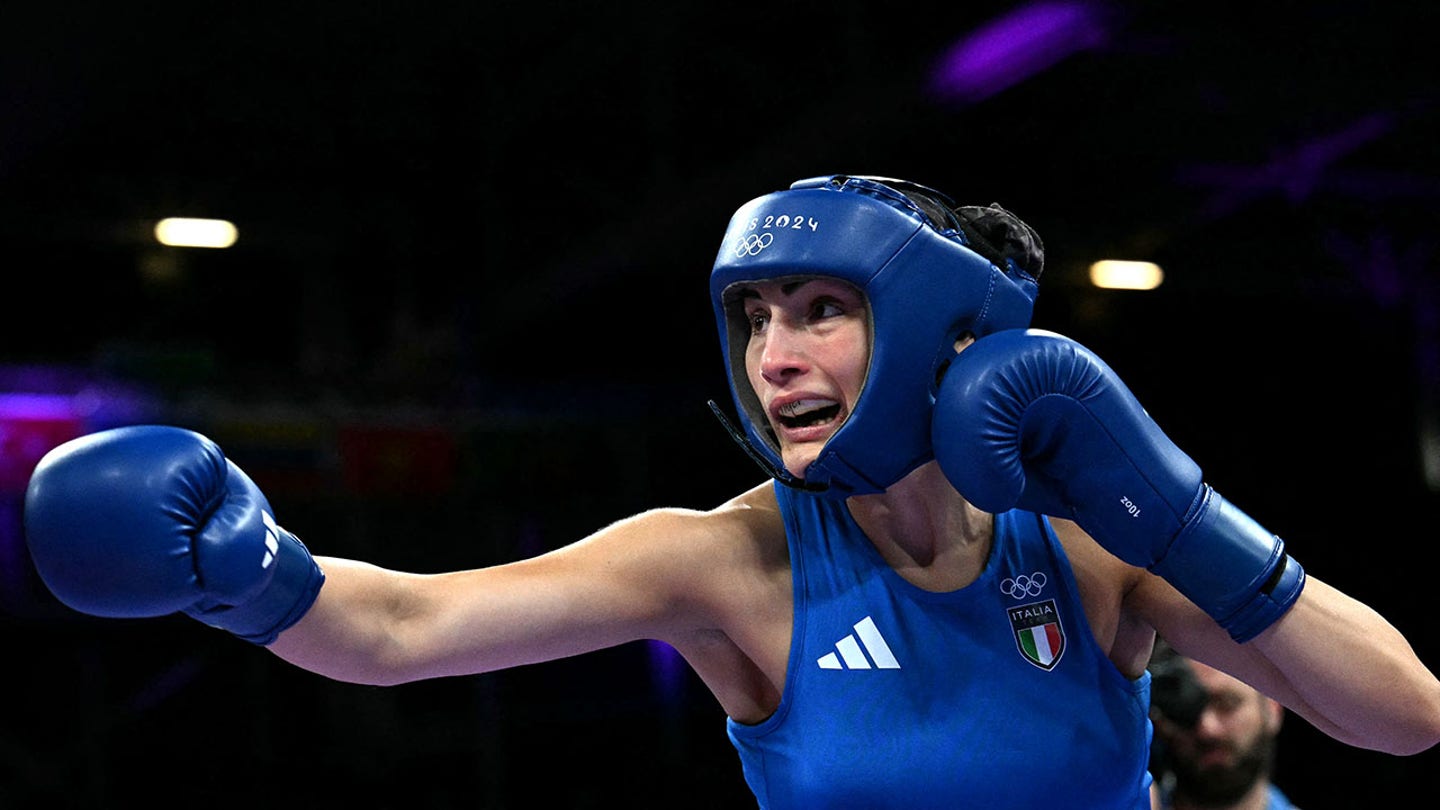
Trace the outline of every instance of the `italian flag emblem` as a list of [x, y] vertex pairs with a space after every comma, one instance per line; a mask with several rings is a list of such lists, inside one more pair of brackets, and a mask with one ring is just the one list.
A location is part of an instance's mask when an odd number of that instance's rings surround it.
[[1054, 599], [1012, 607], [1007, 610], [1014, 632], [1018, 649], [1025, 658], [1033, 664], [1048, 671], [1054, 668], [1064, 652], [1065, 639]]

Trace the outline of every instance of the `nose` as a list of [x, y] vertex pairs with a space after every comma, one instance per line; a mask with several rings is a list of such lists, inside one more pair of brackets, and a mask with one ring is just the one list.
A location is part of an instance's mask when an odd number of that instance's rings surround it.
[[1225, 731], [1225, 724], [1220, 713], [1212, 706], [1208, 706], [1200, 713], [1192, 733], [1199, 739], [1213, 739], [1223, 736]]
[[759, 360], [759, 371], [764, 379], [772, 383], [778, 383], [805, 372], [809, 366], [809, 359], [804, 347], [803, 333], [799, 330], [790, 327], [777, 319], [767, 332]]

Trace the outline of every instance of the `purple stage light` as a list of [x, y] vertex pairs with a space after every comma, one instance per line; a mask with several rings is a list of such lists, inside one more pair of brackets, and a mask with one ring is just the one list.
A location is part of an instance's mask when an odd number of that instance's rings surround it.
[[65, 395], [22, 393], [0, 394], [0, 493], [23, 493], [34, 467], [46, 452], [62, 443], [83, 433], [83, 419], [76, 413], [73, 398]]
[[1025, 80], [1077, 52], [1103, 45], [1110, 36], [1104, 20], [1094, 4], [1082, 2], [1036, 2], [1021, 6], [981, 27], [955, 44], [942, 56], [931, 76], [931, 90], [942, 99], [967, 103], [979, 101]]
[[0, 606], [10, 612], [31, 613], [53, 602], [35, 593], [35, 576], [25, 543], [23, 528], [23, 503], [32, 472], [46, 453], [65, 442], [99, 429], [146, 420], [157, 412], [157, 402], [139, 390], [112, 382], [98, 382], [77, 370], [48, 366], [0, 367]]
[[679, 652], [667, 643], [650, 639], [647, 644], [650, 669], [653, 681], [663, 703], [670, 707], [676, 705], [683, 699], [688, 666]]

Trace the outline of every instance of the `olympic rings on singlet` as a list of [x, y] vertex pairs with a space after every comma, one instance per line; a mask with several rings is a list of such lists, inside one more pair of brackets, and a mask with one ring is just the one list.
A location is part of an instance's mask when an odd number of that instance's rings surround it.
[[1031, 575], [1023, 575], [1013, 578], [1006, 577], [999, 585], [1002, 593], [1013, 598], [1032, 597], [1039, 595], [1049, 580], [1044, 572], [1036, 572]]

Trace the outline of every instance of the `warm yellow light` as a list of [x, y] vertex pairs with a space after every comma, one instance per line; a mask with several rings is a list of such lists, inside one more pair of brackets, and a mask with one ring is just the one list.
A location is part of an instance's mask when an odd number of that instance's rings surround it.
[[159, 221], [154, 228], [155, 237], [160, 243], [168, 246], [191, 247], [228, 248], [234, 244], [238, 236], [238, 231], [233, 224], [225, 220], [194, 218], [167, 218]]
[[1159, 266], [1151, 262], [1112, 260], [1102, 260], [1091, 265], [1089, 271], [1090, 280], [1095, 286], [1110, 289], [1150, 290], [1159, 286], [1163, 281], [1163, 272]]

